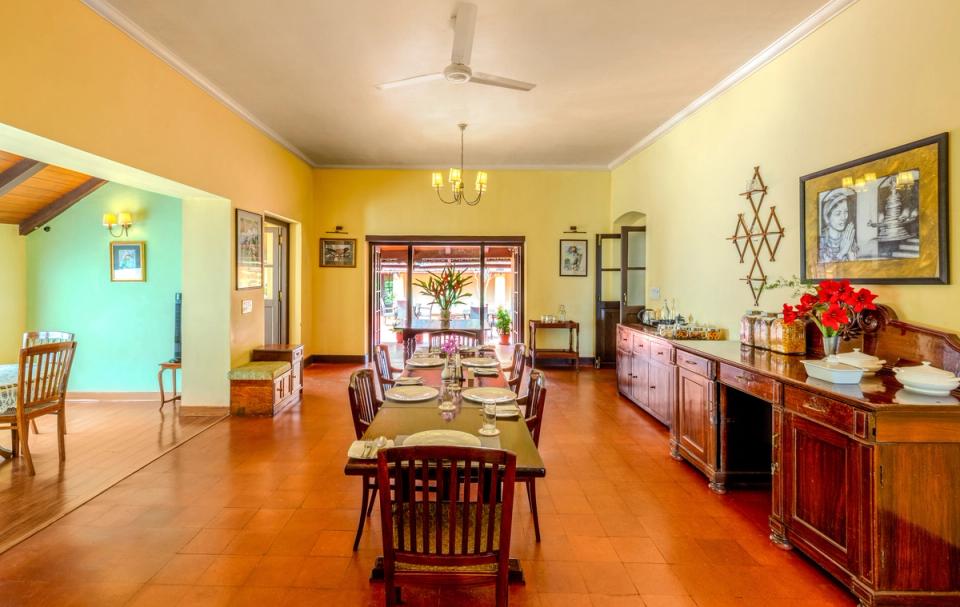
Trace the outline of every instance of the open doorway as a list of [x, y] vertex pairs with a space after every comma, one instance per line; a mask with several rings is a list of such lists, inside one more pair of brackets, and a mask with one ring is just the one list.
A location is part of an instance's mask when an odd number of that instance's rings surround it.
[[264, 287], [264, 319], [265, 325], [264, 344], [285, 344], [289, 342], [289, 229], [289, 224], [267, 216], [264, 225], [263, 283]]

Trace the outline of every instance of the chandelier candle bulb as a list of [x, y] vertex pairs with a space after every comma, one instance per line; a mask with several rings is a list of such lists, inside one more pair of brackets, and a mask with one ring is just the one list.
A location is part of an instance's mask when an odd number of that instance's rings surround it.
[[432, 184], [433, 188], [438, 190], [442, 188], [443, 184], [443, 176], [441, 172], [432, 172]]

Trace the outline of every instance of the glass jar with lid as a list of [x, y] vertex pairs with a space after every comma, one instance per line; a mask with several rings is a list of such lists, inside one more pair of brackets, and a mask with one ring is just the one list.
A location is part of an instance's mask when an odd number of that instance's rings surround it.
[[804, 354], [806, 350], [805, 321], [797, 319], [790, 323], [785, 322], [782, 314], [778, 314], [771, 326], [771, 349], [782, 354]]
[[740, 325], [740, 340], [742, 344], [752, 346], [754, 345], [754, 323], [760, 312], [756, 310], [747, 310], [741, 318]]
[[754, 319], [754, 347], [764, 349], [770, 349], [771, 345], [770, 334], [771, 336], [771, 326], [776, 317], [773, 313], [762, 313]]

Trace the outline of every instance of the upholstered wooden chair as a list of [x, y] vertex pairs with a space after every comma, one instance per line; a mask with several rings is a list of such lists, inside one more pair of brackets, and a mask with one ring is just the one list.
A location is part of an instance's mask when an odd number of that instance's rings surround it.
[[507, 382], [510, 389], [519, 394], [520, 389], [526, 363], [526, 352], [524, 343], [516, 343], [514, 348], [510, 370], [510, 376]]
[[450, 330], [443, 330], [429, 333], [429, 347], [431, 351], [439, 350], [442, 345], [452, 338], [457, 344], [458, 348], [471, 348], [478, 347], [479, 341], [476, 334], [468, 331]]
[[395, 379], [394, 374], [402, 372], [403, 368], [396, 368], [391, 364], [390, 357], [389, 345], [385, 344], [381, 344], [376, 347], [375, 352], [374, 360], [378, 383], [380, 387], [381, 398], [384, 395], [386, 390], [392, 387], [395, 383]]
[[[349, 402], [357, 440], [361, 439], [366, 430], [372, 422], [382, 403], [377, 399], [373, 376], [373, 372], [369, 369], [361, 369], [351, 374], [348, 388]], [[362, 476], [362, 498], [360, 514], [353, 550], [357, 550], [362, 536], [365, 519], [371, 515], [376, 496], [377, 486], [376, 478], [374, 474]]]
[[36, 475], [29, 444], [28, 423], [41, 415], [57, 414], [59, 460], [65, 461], [65, 418], [64, 414], [66, 390], [76, 346], [74, 341], [48, 343], [22, 348], [19, 355], [18, 376], [15, 396], [7, 393], [0, 395], [0, 429], [11, 429], [14, 456], [23, 455], [29, 475]]
[[383, 546], [383, 558], [386, 604], [391, 607], [400, 601], [400, 583], [446, 584], [496, 583], [496, 606], [506, 606], [508, 598], [508, 562], [510, 545], [516, 462], [515, 454], [499, 450], [445, 446], [403, 447], [383, 450], [378, 454], [378, 470]]
[[[534, 442], [538, 447], [544, 410], [546, 394], [546, 377], [540, 370], [531, 369], [526, 395], [517, 399], [518, 404], [525, 408], [525, 420]], [[525, 481], [528, 496], [528, 500], [533, 517], [536, 540], [540, 541], [539, 521], [537, 508], [535, 479], [531, 478]]]
[[[23, 333], [21, 347], [24, 348], [49, 343], [57, 343], [75, 341], [75, 335], [69, 332], [55, 331], [29, 331]], [[31, 420], [31, 426], [35, 434], [40, 434], [35, 420]], [[64, 422], [64, 433], [66, 433], [66, 426]]]

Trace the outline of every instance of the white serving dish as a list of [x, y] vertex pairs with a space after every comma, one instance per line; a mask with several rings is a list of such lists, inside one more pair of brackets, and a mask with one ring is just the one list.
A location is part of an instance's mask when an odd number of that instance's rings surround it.
[[498, 367], [500, 363], [497, 359], [491, 358], [474, 357], [472, 358], [466, 358], [461, 360], [462, 366], [485, 368]]
[[886, 361], [875, 356], [864, 353], [858, 348], [854, 348], [852, 352], [839, 353], [828, 358], [829, 359], [863, 369], [865, 376], [870, 376], [881, 370]]
[[415, 385], [417, 386], [396, 386], [385, 391], [383, 396], [387, 399], [398, 402], [421, 402], [436, 398], [440, 394], [436, 388], [429, 386]]
[[503, 403], [512, 401], [516, 399], [517, 395], [510, 390], [505, 388], [491, 387], [477, 387], [467, 389], [462, 391], [462, 398], [479, 403]]
[[920, 394], [938, 396], [946, 396], [960, 385], [960, 378], [949, 371], [933, 367], [929, 361], [923, 361], [921, 365], [908, 367], [897, 367], [893, 369], [896, 378], [906, 389]]
[[808, 376], [834, 384], [859, 384], [864, 374], [864, 370], [860, 368], [840, 362], [825, 359], [823, 360], [805, 360], [801, 361], [805, 368]]
[[412, 367], [418, 367], [422, 368], [443, 366], [445, 364], [445, 360], [439, 357], [416, 357], [414, 358], [410, 358], [407, 362], [407, 366]]
[[950, 395], [934, 394], [928, 394], [917, 389], [909, 390], [905, 388], [897, 391], [894, 397], [894, 402], [898, 404], [919, 405], [954, 405], [960, 403], [957, 398]]
[[402, 446], [435, 446], [439, 445], [450, 446], [481, 447], [482, 443], [479, 437], [462, 431], [437, 429], [439, 430], [429, 430], [416, 433], [409, 436], [402, 441]]

